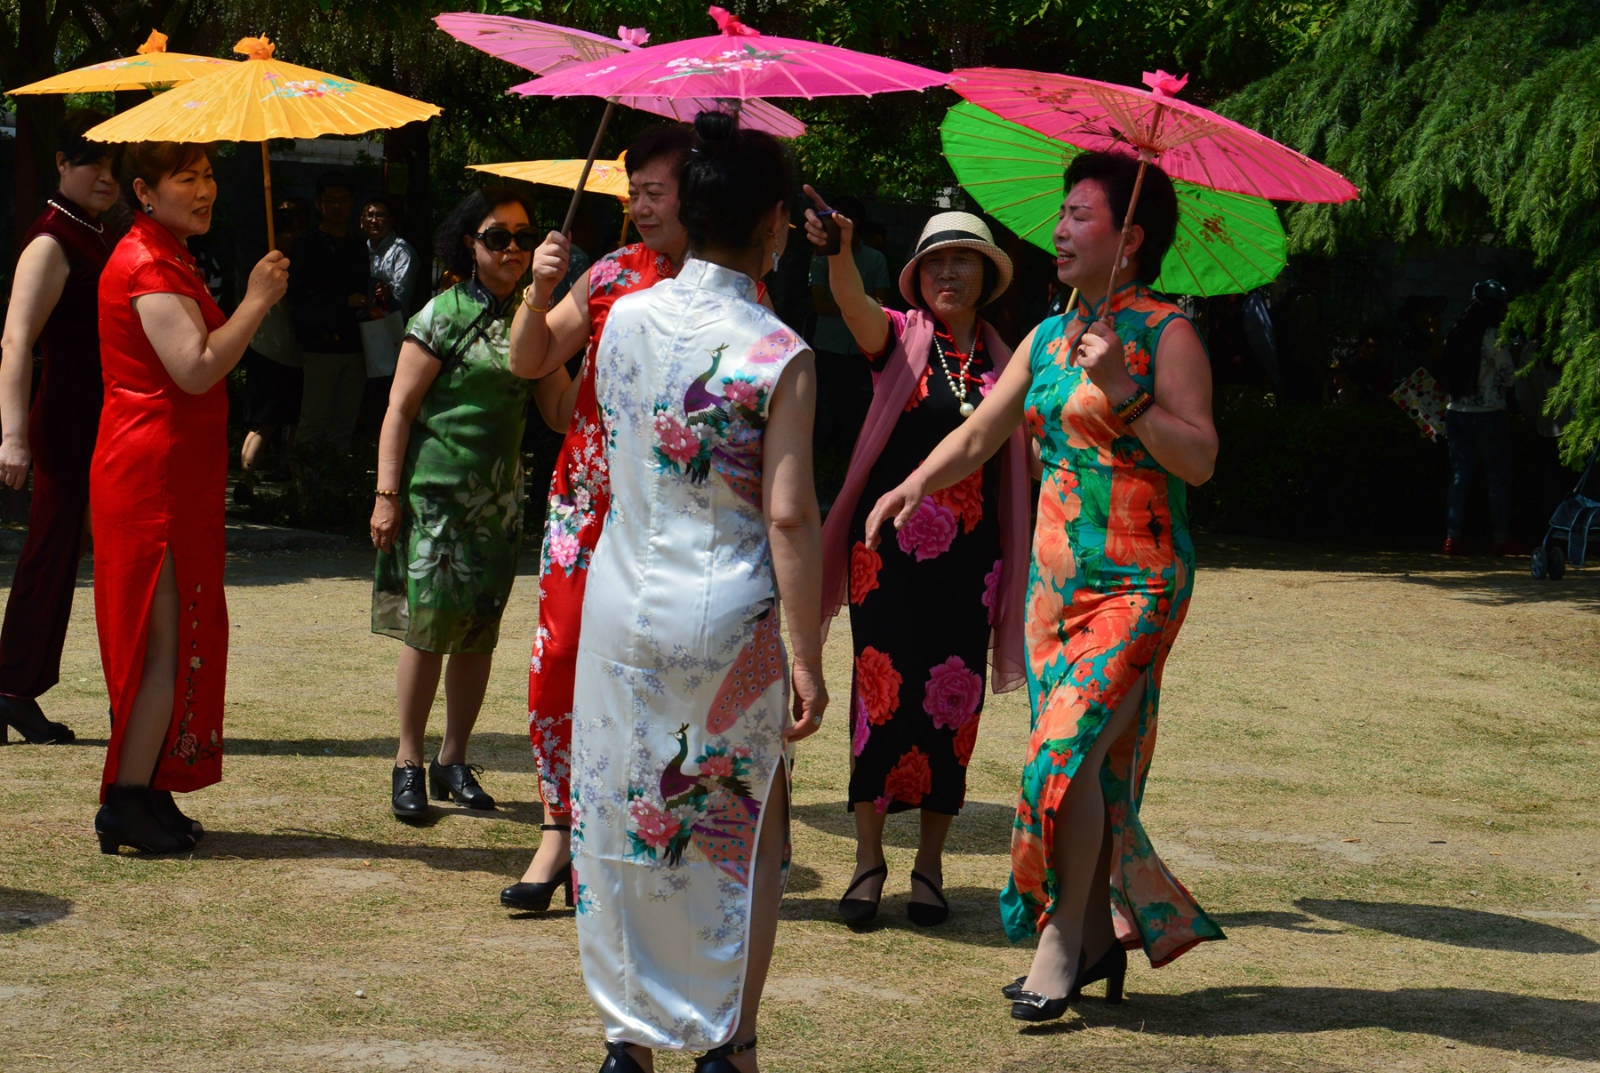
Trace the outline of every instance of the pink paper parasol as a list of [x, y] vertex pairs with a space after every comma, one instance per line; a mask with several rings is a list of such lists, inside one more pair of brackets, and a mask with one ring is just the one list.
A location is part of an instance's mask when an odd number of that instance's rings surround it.
[[1123, 149], [1158, 163], [1167, 174], [1206, 187], [1272, 199], [1309, 202], [1340, 202], [1358, 197], [1358, 189], [1337, 172], [1242, 125], [1174, 96], [1188, 81], [1160, 71], [1143, 75], [1149, 91], [1070, 76], [1003, 68], [966, 68], [956, 70], [950, 87], [974, 104], [1033, 130], [1090, 151]]
[[[438, 27], [462, 42], [539, 75], [549, 75], [576, 64], [639, 49], [649, 36], [642, 30], [619, 27], [619, 37], [612, 38], [526, 19], [470, 13], [449, 13], [434, 18]], [[790, 139], [805, 133], [805, 126], [799, 119], [763, 100], [747, 101], [741, 113], [741, 124]], [[717, 109], [718, 101], [706, 98], [686, 99], [646, 95], [620, 98], [620, 104], [682, 121], [690, 121], [701, 111]], [[506, 91], [528, 95], [533, 82], [515, 84]]]
[[1089, 151], [1121, 151], [1138, 157], [1140, 165], [1123, 222], [1119, 248], [1126, 243], [1148, 164], [1155, 161], [1168, 176], [1204, 187], [1272, 199], [1311, 202], [1340, 202], [1356, 198], [1360, 191], [1339, 173], [1254, 131], [1203, 108], [1175, 98], [1188, 80], [1159, 70], [1142, 75], [1148, 91], [1065, 75], [1001, 68], [968, 68], [956, 70], [951, 87], [973, 104], [1037, 132]]
[[518, 91], [547, 96], [588, 95], [623, 99], [642, 96], [744, 101], [759, 97], [865, 95], [904, 90], [921, 90], [949, 82], [952, 75], [907, 63], [826, 44], [764, 35], [719, 7], [708, 9], [722, 31], [718, 35], [657, 45], [569, 67], [522, 87]]

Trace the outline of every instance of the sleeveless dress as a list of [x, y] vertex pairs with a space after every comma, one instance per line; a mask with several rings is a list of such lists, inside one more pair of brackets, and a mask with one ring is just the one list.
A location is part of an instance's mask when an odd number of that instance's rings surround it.
[[[1001, 458], [998, 454], [958, 484], [928, 496], [904, 529], [887, 529], [876, 551], [865, 547], [865, 519], [881, 495], [898, 485], [964, 417], [951, 375], [960, 378], [961, 361], [943, 324], [934, 323], [948, 358], [942, 363], [933, 341], [922, 374], [868, 476], [850, 523], [849, 608], [854, 659], [850, 703], [852, 765], [846, 808], [867, 801], [881, 813], [914, 808], [955, 815], [965, 801], [966, 775], [984, 703], [989, 643], [1002, 565], [999, 500]], [[996, 380], [995, 365], [978, 332], [967, 366], [966, 399], [975, 405]], [[905, 315], [891, 311], [891, 344], [905, 332]], [[869, 360], [877, 373], [890, 351]]]
[[531, 392], [530, 382], [513, 374], [508, 367], [509, 325], [517, 295], [500, 302], [474, 280], [456, 285], [432, 299], [410, 322], [405, 336], [442, 364], [412, 423], [398, 491], [405, 498], [401, 532], [390, 551], [377, 553], [371, 609], [371, 632], [401, 639], [412, 648], [435, 653], [491, 653], [496, 645], [503, 613], [514, 581], [522, 530], [523, 477], [520, 450]]
[[99, 329], [105, 398], [90, 476], [94, 553], [94, 595], [102, 661], [113, 717], [101, 790], [116, 780], [123, 731], [141, 680], [146, 644], [145, 628], [164, 557], [173, 558], [179, 601], [179, 650], [173, 716], [151, 785], [157, 790], [192, 791], [221, 780], [222, 728], [229, 624], [222, 585], [225, 553], [224, 503], [228, 453], [226, 432], [228, 404], [225, 380], [197, 396], [180, 389], [163, 366], [131, 304], [135, 296], [171, 292], [195, 301], [209, 333], [227, 320], [209, 293], [192, 254], [170, 231], [141, 214], [110, 256], [99, 282]]
[[[1013, 942], [1032, 936], [1054, 911], [1060, 883], [1051, 854], [1055, 818], [1081, 762], [1125, 695], [1143, 680], [1146, 688], [1133, 734], [1111, 747], [1098, 777], [1111, 824], [1111, 906], [1118, 939], [1131, 950], [1142, 946], [1153, 965], [1163, 965], [1199, 942], [1225, 936], [1163, 864], [1139, 824], [1139, 808], [1156, 736], [1162, 669], [1188, 607], [1195, 557], [1188, 529], [1185, 484], [1152, 459], [1134, 433], [1113, 415], [1110, 401], [1068, 357], [1095, 317], [1081, 305], [1069, 315], [1048, 319], [1038, 327], [1029, 361], [1033, 380], [1025, 401], [1026, 424], [1040, 447], [1045, 469], [1039, 500], [1028, 601], [1027, 628], [1032, 729], [1012, 837], [1012, 877], [1000, 897], [1004, 926]], [[1163, 330], [1183, 312], [1147, 288], [1133, 283], [1112, 295], [1113, 318], [1131, 376], [1142, 389], [1154, 391], [1153, 362]]]
[[588, 312], [591, 330], [573, 414], [550, 481], [543, 543], [541, 547], [538, 627], [531, 655], [528, 687], [529, 733], [548, 822], [557, 822], [570, 815], [571, 716], [575, 666], [585, 587], [592, 555], [611, 500], [601, 423], [595, 397], [593, 356], [613, 303], [623, 295], [648, 288], [675, 273], [671, 260], [638, 242], [611, 252], [590, 267]]
[[604, 1018], [608, 1038], [655, 1048], [709, 1048], [728, 1041], [737, 1024], [746, 972], [755, 850], [774, 780], [787, 776], [782, 731], [789, 721], [787, 657], [780, 637], [777, 591], [762, 509], [763, 440], [771, 394], [787, 364], [808, 345], [756, 301], [756, 284], [743, 274], [690, 257], [676, 277], [615, 304], [594, 361], [613, 494], [608, 519], [594, 552], [584, 604], [573, 713], [573, 846], [580, 955], [589, 992]]
[[68, 273], [62, 293], [37, 339], [41, 360], [39, 383], [28, 412], [28, 435], [33, 464], [27, 539], [19, 555], [0, 633], [0, 694], [36, 698], [56, 685], [82, 548], [82, 531], [89, 500], [89, 471], [100, 418], [102, 387], [97, 319], [98, 281], [113, 246], [104, 224], [58, 192], [18, 244], [19, 252], [42, 234], [54, 239], [67, 259]]

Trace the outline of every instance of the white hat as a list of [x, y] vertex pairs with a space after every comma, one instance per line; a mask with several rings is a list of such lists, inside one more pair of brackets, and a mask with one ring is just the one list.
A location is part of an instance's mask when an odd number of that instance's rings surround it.
[[972, 249], [989, 258], [997, 270], [997, 278], [991, 293], [983, 297], [979, 305], [986, 305], [998, 298], [1008, 287], [1013, 275], [1013, 265], [1009, 256], [994, 243], [990, 230], [980, 217], [960, 210], [935, 214], [926, 223], [912, 256], [899, 275], [899, 290], [908, 303], [920, 309], [925, 304], [917, 288], [917, 265], [921, 258], [934, 250], [951, 247]]

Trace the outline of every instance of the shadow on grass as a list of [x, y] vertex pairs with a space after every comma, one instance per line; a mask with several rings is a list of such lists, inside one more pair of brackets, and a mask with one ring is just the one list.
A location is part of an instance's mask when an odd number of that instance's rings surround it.
[[[225, 748], [228, 755], [371, 757], [393, 758], [396, 750], [396, 737], [388, 735], [362, 738], [341, 737], [261, 738], [226, 737]], [[470, 762], [490, 769], [526, 773], [533, 770], [528, 735], [524, 733], [488, 731], [477, 731], [472, 736], [467, 758]], [[431, 757], [437, 748], [437, 740], [429, 738], [424, 753]], [[502, 765], [495, 762], [513, 756], [519, 762], [517, 766]]]
[[1298, 899], [1294, 906], [1314, 915], [1358, 927], [1405, 937], [1464, 947], [1525, 953], [1590, 954], [1600, 950], [1600, 944], [1584, 935], [1546, 923], [1485, 911], [1433, 905], [1373, 902], [1338, 899]]
[[843, 891], [842, 883], [816, 897], [793, 897], [796, 891], [792, 883], [783, 900], [779, 919], [787, 921], [812, 921], [835, 925], [846, 940], [853, 934], [893, 931], [925, 936], [943, 942], [994, 948], [1019, 947], [1020, 972], [1031, 956], [1031, 947], [1012, 943], [1006, 938], [1000, 921], [996, 889], [974, 886], [945, 888], [945, 893], [952, 912], [944, 923], [927, 929], [913, 924], [906, 916], [909, 894], [904, 890], [894, 891], [892, 875], [891, 886], [882, 899], [877, 917], [867, 925], [854, 929], [838, 919], [837, 902]]
[[[413, 860], [442, 871], [509, 873], [512, 867], [520, 868], [528, 853], [525, 849], [506, 848], [486, 849], [393, 843], [348, 837], [310, 829], [283, 829], [271, 832], [208, 830], [204, 839], [192, 852], [193, 859], [274, 860]], [[516, 865], [508, 866], [507, 859], [515, 859]], [[408, 825], [426, 827], [433, 822]], [[481, 813], [491, 818], [495, 813]]]
[[1125, 1006], [1109, 1007], [1090, 1001], [1075, 1007], [1088, 1026], [1115, 1026], [1144, 1033], [1189, 1038], [1324, 1032], [1370, 1028], [1452, 1039], [1464, 1044], [1583, 1061], [1600, 1060], [1600, 1003], [1461, 988], [1403, 988], [1392, 990], [1328, 987], [1213, 987], [1181, 994], [1134, 994]]
[[50, 923], [63, 919], [73, 911], [73, 904], [70, 900], [38, 891], [4, 887], [0, 887], [0, 934], [8, 934]]
[[[1009, 851], [1010, 833], [1015, 815], [1015, 806], [969, 800], [952, 824], [945, 849], [946, 854], [1006, 855]], [[841, 799], [827, 802], [815, 802], [793, 806], [794, 820], [813, 829], [854, 840], [855, 834], [854, 817]], [[919, 841], [919, 813], [914, 809], [888, 816], [882, 839], [887, 846], [904, 849], [916, 849]]]

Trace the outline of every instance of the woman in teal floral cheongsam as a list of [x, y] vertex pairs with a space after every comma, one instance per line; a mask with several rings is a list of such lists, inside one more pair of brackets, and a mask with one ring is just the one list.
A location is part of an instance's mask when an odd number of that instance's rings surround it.
[[502, 615], [514, 580], [522, 525], [522, 474], [519, 455], [532, 388], [508, 369], [508, 329], [519, 283], [538, 239], [521, 196], [504, 189], [472, 193], [452, 214], [438, 233], [440, 259], [467, 279], [436, 296], [408, 324], [380, 437], [372, 540], [378, 551], [372, 606], [372, 631], [404, 640], [397, 673], [400, 736], [392, 782], [392, 812], [403, 820], [417, 820], [429, 812], [423, 781], [423, 736], [443, 667], [447, 702], [446, 727], [437, 756], [429, 766], [427, 791], [438, 800], [455, 799], [472, 809], [495, 807], [466, 762], [466, 746], [482, 703]]
[[1143, 949], [1153, 966], [1165, 964], [1200, 942], [1224, 938], [1220, 929], [1164, 866], [1144, 832], [1139, 813], [1153, 748], [1163, 668], [1188, 606], [1195, 560], [1187, 526], [1186, 486], [1208, 480], [1216, 458], [1209, 363], [1200, 339], [1180, 309], [1148, 288], [1175, 233], [1176, 199], [1166, 174], [1150, 165], [1124, 246], [1120, 237], [1140, 163], [1120, 154], [1088, 153], [1076, 158], [1066, 173], [1061, 217], [1054, 234], [1058, 280], [1079, 290], [1080, 302], [1065, 315], [1043, 321], [1016, 349], [1028, 360], [1011, 363], [975, 414], [901, 484], [880, 499], [866, 525], [869, 542], [890, 515], [899, 526], [911, 517], [923, 496], [953, 484], [993, 453], [1020, 422], [1038, 443], [1044, 468], [1034, 540], [1026, 619], [1032, 728], [1012, 833], [1012, 876], [1000, 899], [1003, 922], [1012, 940], [1039, 937], [1030, 972], [1004, 988], [1016, 1019], [1037, 1022], [1060, 1017], [1088, 983], [1105, 979], [1107, 1001], [1121, 1001], [1127, 949]]

